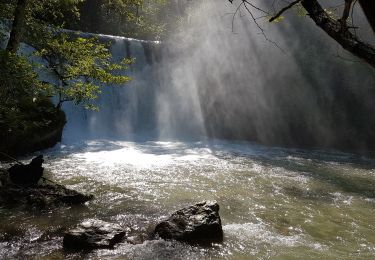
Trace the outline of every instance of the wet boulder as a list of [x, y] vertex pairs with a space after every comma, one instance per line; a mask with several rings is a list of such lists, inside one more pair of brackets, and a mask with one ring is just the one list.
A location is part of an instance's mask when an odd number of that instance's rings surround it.
[[44, 162], [43, 155], [40, 155], [36, 157], [32, 159], [32, 160], [29, 164], [25, 165], [19, 164], [14, 165], [8, 169], [10, 179], [14, 184], [23, 185], [30, 185], [37, 184], [38, 182], [42, 177], [44, 169], [42, 166], [43, 162]]
[[76, 250], [83, 250], [113, 248], [115, 244], [121, 242], [125, 237], [126, 233], [124, 229], [120, 226], [116, 224], [110, 223], [95, 219], [90, 219], [92, 220], [87, 220], [79, 224], [77, 227], [66, 232], [63, 241], [63, 245], [65, 249]]
[[154, 234], [164, 239], [173, 239], [190, 243], [204, 243], [221, 242], [223, 239], [223, 233], [220, 216], [219, 215], [219, 205], [214, 201], [206, 201], [184, 208], [175, 212], [166, 220], [158, 224], [155, 229]]
[[[48, 208], [58, 206], [62, 204], [73, 205], [83, 204], [95, 198], [91, 195], [84, 194], [67, 188], [43, 177], [44, 168], [42, 166], [44, 160], [42, 154], [33, 159], [29, 164], [25, 165], [20, 163], [13, 166], [6, 170], [0, 168], [0, 207], [29, 207], [41, 209], [42, 208]], [[41, 179], [44, 181], [39, 181]]]

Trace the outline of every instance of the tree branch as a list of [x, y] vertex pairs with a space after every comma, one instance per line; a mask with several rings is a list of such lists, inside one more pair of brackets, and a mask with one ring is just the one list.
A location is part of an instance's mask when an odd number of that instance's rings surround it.
[[342, 16], [338, 21], [340, 21], [342, 25], [343, 28], [341, 29], [345, 30], [347, 26], [346, 22], [349, 16], [351, 7], [352, 5], [353, 0], [345, 0], [345, 4]]
[[16, 6], [16, 8], [12, 25], [10, 35], [7, 46], [6, 45], [6, 50], [10, 52], [16, 53], [19, 47], [21, 40], [25, 22], [26, 16], [26, 9], [28, 2], [27, 0], [18, 0]]
[[363, 42], [350, 32], [347, 28], [343, 30], [341, 22], [330, 17], [318, 2], [317, 0], [302, 0], [301, 3], [307, 12], [311, 19], [323, 30], [331, 37], [335, 40], [345, 49], [366, 62], [375, 69], [375, 48], [368, 44]]
[[300, 1], [301, 3], [301, 0], [297, 0], [291, 3], [287, 6], [281, 9], [279, 12], [269, 19], [269, 22], [272, 22], [278, 18], [286, 11], [291, 8], [295, 5], [299, 3]]
[[366, 16], [369, 23], [374, 33], [375, 33], [375, 1], [373, 0], [359, 0], [360, 6], [361, 6], [363, 11]]
[[[249, 13], [253, 21], [258, 28], [265, 39], [267, 41], [273, 44], [283, 52], [285, 51], [275, 42], [269, 39], [265, 33], [264, 29], [263, 29], [257, 21], [258, 18], [255, 17], [251, 9], [252, 8], [256, 9], [256, 10], [268, 15], [269, 13], [266, 11], [257, 6], [256, 6], [247, 0], [241, 0], [241, 2], [240, 4], [237, 8], [233, 16], [232, 23], [232, 32], [234, 29], [234, 19], [236, 15], [239, 11], [241, 6], [244, 6], [245, 10]], [[228, 0], [229, 2], [233, 4], [233, 0]]]

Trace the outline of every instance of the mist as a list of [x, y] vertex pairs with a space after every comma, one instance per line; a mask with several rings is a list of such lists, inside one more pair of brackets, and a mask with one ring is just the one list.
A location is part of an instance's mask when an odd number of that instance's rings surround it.
[[[164, 53], [162, 90], [158, 94], [158, 119], [161, 138], [183, 135], [204, 136], [233, 139], [242, 139], [275, 145], [349, 149], [356, 150], [373, 149], [375, 137], [372, 130], [375, 126], [373, 100], [374, 96], [375, 76], [370, 67], [342, 49], [307, 17], [291, 11], [281, 23], [268, 23], [266, 18], [258, 19], [256, 25], [243, 7], [234, 19], [232, 19], [239, 2], [232, 5], [225, 1], [200, 1], [194, 7], [182, 29], [167, 42], [167, 53]], [[263, 34], [258, 25], [264, 30]], [[361, 33], [368, 33], [365, 29]]]
[[[199, 1], [192, 5], [178, 30], [165, 42], [149, 42], [103, 35], [99, 36], [102, 41], [111, 42], [113, 57], [117, 62], [127, 57], [135, 57], [135, 63], [123, 74], [132, 76], [133, 80], [124, 86], [107, 86], [96, 103], [100, 108], [99, 112], [84, 111], [69, 104], [64, 107], [68, 117], [68, 124], [64, 132], [64, 140], [91, 138], [141, 139], [154, 140], [189, 139], [202, 140], [209, 138], [244, 140], [269, 145], [293, 147], [325, 148], [364, 152], [375, 149], [375, 125], [373, 100], [375, 96], [375, 75], [370, 67], [345, 51], [306, 16], [299, 16], [294, 10], [287, 13], [285, 19], [278, 23], [269, 23], [266, 18], [259, 18], [256, 25], [248, 13], [242, 8], [233, 19], [238, 2], [231, 5], [228, 1]], [[369, 36], [363, 20], [357, 19], [361, 29], [356, 32], [365, 38]], [[356, 17], [362, 17], [356, 8]]]

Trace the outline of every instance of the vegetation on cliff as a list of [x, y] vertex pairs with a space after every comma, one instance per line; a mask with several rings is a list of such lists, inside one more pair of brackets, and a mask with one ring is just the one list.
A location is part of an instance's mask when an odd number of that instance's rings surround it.
[[[65, 115], [60, 109], [63, 102], [72, 101], [77, 104], [83, 104], [86, 108], [97, 109], [91, 101], [97, 98], [103, 86], [113, 84], [124, 84], [131, 79], [127, 76], [118, 74], [117, 71], [126, 69], [132, 61], [131, 59], [122, 61], [116, 63], [111, 61], [110, 45], [101, 43], [94, 37], [82, 37], [69, 31], [65, 30], [68, 21], [78, 20], [80, 15], [78, 5], [83, 1], [79, 0], [60, 1], [46, 0], [34, 2], [27, 0], [1, 2], [0, 19], [2, 23], [0, 30], [3, 42], [7, 42], [5, 49], [1, 50], [0, 57], [1, 61], [0, 72], [0, 121], [1, 139], [0, 150], [13, 154], [20, 154], [52, 146], [61, 139], [62, 130], [65, 123]], [[44, 82], [38, 75], [37, 71], [47, 71], [50, 75], [54, 75], [55, 79]], [[25, 52], [20, 49], [21, 43], [25, 43], [34, 49], [30, 52]], [[57, 97], [57, 105], [52, 104], [51, 97]], [[37, 65], [31, 62], [36, 59], [41, 60]], [[6, 21], [11, 21], [11, 26], [6, 26]]]
[[65, 124], [65, 115], [61, 110], [57, 110], [49, 98], [49, 90], [48, 85], [40, 81], [32, 66], [27, 59], [10, 52], [4, 51], [0, 51], [0, 74], [1, 72], [0, 82], [0, 151], [10, 154], [20, 154], [52, 146], [61, 139], [61, 135], [62, 129]]

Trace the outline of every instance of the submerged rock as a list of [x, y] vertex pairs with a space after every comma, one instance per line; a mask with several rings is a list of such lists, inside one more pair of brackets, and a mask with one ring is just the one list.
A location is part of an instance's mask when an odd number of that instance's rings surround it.
[[85, 221], [80, 224], [75, 228], [68, 231], [65, 235], [63, 241], [63, 245], [65, 249], [84, 250], [91, 249], [112, 248], [117, 243], [121, 242], [124, 238], [126, 233], [119, 225], [106, 222], [99, 220], [94, 219]]
[[61, 204], [65, 204], [72, 205], [82, 204], [94, 198], [92, 195], [86, 195], [57, 184], [43, 184], [24, 187], [8, 183], [6, 185], [2, 185], [0, 191], [0, 206], [4, 206], [11, 207], [17, 206], [32, 207], [41, 208], [57, 206]]
[[213, 201], [205, 201], [189, 207], [179, 210], [174, 213], [166, 220], [158, 224], [155, 229], [154, 234], [164, 239], [173, 239], [190, 243], [202, 243], [221, 242], [223, 239], [223, 233], [220, 216], [219, 215], [219, 205]]

